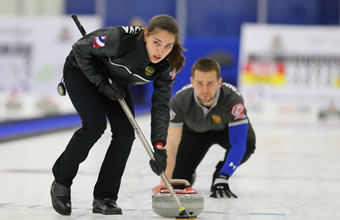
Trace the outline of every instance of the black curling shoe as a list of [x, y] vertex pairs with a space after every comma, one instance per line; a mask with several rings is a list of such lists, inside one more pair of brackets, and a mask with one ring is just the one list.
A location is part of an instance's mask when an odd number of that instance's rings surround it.
[[93, 210], [92, 208], [93, 213], [100, 213], [106, 215], [120, 215], [122, 214], [122, 210], [113, 199], [107, 198], [103, 199], [94, 199], [93, 204]]
[[50, 193], [51, 193], [52, 205], [55, 211], [60, 214], [63, 215], [70, 215], [72, 210], [71, 205], [71, 192], [70, 187], [67, 187], [57, 183], [54, 181], [53, 180]]

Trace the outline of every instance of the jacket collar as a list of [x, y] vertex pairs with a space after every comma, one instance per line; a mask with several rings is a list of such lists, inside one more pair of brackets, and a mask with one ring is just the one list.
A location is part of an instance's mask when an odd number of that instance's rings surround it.
[[133, 56], [132, 59], [133, 63], [136, 64], [138, 65], [136, 66], [141, 66], [148, 65], [150, 64], [150, 60], [149, 60], [148, 56], [144, 39], [144, 36], [137, 38], [136, 47], [136, 48], [131, 55]]

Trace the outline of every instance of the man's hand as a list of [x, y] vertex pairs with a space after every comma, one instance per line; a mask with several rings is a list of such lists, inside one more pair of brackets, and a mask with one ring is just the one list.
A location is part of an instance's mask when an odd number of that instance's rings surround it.
[[223, 174], [219, 174], [214, 180], [211, 190], [212, 194], [209, 196], [215, 198], [221, 197], [236, 198], [238, 197], [231, 191], [229, 187], [228, 180], [229, 177]]
[[114, 82], [111, 82], [111, 85], [108, 81], [104, 81], [98, 88], [98, 91], [103, 94], [111, 100], [115, 101], [119, 99], [123, 99], [125, 96], [125, 92], [123, 88], [123, 87], [118, 84]]
[[167, 162], [167, 154], [166, 149], [161, 146], [159, 146], [154, 147], [154, 156], [155, 160], [151, 159], [149, 162], [151, 168], [155, 174], [159, 175], [166, 170]]

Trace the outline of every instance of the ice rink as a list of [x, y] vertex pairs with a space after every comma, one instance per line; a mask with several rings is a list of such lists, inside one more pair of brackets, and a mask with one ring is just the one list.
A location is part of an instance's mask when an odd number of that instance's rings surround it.
[[[233, 192], [238, 195], [239, 199], [217, 199], [209, 198], [209, 190], [211, 182], [211, 176], [218, 160], [223, 159], [224, 152], [219, 146], [213, 146], [197, 170], [197, 179], [194, 187], [205, 199], [205, 209], [198, 219], [211, 220], [315, 220], [327, 219], [331, 220], [340, 219], [339, 199], [340, 195], [340, 125], [319, 124], [279, 125], [271, 125], [260, 123], [253, 123], [257, 137], [257, 150], [250, 160], [238, 169], [230, 181], [230, 185]], [[51, 205], [49, 190], [53, 177], [50, 169], [56, 159], [64, 149], [74, 130], [59, 132], [0, 144], [0, 220], [43, 220], [74, 219], [89, 220], [100, 219], [133, 220], [155, 220], [166, 219], [153, 213], [151, 198], [151, 188], [159, 183], [159, 178], [152, 173], [148, 163], [148, 156], [137, 136], [123, 178], [118, 203], [123, 210], [123, 216], [106, 216], [92, 213], [92, 191], [102, 159], [110, 140], [110, 133], [106, 132], [94, 147], [86, 161], [81, 164], [79, 172], [72, 187], [72, 202], [73, 208], [72, 215], [67, 217], [56, 214]], [[150, 135], [149, 116], [141, 116], [136, 119], [148, 140]]]

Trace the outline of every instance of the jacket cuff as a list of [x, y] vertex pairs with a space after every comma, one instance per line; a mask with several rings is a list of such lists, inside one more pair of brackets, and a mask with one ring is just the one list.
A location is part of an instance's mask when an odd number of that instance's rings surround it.
[[154, 145], [154, 147], [158, 146], [162, 146], [163, 149], [164, 147], [164, 143], [159, 141], [159, 142], [154, 143], [153, 147]]

